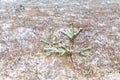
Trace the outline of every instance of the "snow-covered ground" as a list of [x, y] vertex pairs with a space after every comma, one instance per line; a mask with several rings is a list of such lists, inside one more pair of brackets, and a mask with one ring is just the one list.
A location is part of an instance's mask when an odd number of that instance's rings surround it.
[[[120, 25], [119, 27], [120, 21], [120, 0], [0, 0], [0, 80], [35, 80], [39, 79], [44, 80], [96, 80], [120, 80]], [[74, 61], [77, 65], [77, 70], [72, 69], [73, 63], [69, 62], [69, 58], [54, 56], [48, 57], [42, 52], [43, 46], [39, 41], [40, 38], [48, 38], [49, 33], [48, 32], [49, 27], [53, 27], [56, 31], [56, 35], [61, 38], [65, 38], [62, 36], [60, 36], [59, 31], [69, 27], [68, 26], [72, 21], [74, 24], [76, 29], [83, 27], [83, 32], [77, 40], [76, 43], [76, 48], [82, 48], [88, 46], [92, 46], [92, 51], [86, 53], [87, 57], [82, 58], [82, 57], [74, 55], [73, 57]]]

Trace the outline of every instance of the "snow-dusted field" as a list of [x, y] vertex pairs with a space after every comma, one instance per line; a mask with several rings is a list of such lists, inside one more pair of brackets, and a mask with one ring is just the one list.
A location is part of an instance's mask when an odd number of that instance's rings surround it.
[[[120, 0], [0, 0], [0, 80], [56, 80], [120, 80]], [[39, 41], [40, 38], [48, 38], [49, 33], [48, 32], [49, 27], [53, 27], [55, 29], [57, 37], [64, 38], [59, 35], [59, 31], [69, 27], [68, 26], [72, 21], [74, 24], [76, 29], [82, 26], [83, 32], [79, 37], [76, 42], [76, 48], [82, 48], [88, 46], [92, 46], [92, 51], [84, 53], [88, 56], [86, 57], [82, 57], [74, 55], [74, 62], [78, 64], [75, 66], [79, 69], [75, 70], [73, 69], [72, 64], [69, 60], [69, 58], [54, 56], [48, 57], [42, 52], [43, 46]]]

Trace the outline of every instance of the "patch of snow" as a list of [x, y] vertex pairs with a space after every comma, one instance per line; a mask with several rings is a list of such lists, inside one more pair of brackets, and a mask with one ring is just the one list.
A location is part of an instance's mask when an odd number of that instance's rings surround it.
[[0, 43], [0, 53], [6, 50], [6, 45]]
[[0, 79], [0, 80], [4, 80], [1, 76]]
[[64, 70], [60, 70], [60, 74], [61, 72], [64, 76], [66, 73], [66, 71]]
[[116, 36], [117, 34], [120, 38], [120, 32], [116, 32]]
[[100, 54], [100, 52], [99, 51], [95, 51], [95, 54]]
[[27, 12], [28, 11], [32, 9], [31, 8], [25, 8]]
[[27, 48], [32, 49], [34, 47], [32, 43], [24, 40], [18, 40], [18, 45], [23, 48]]
[[32, 17], [33, 21], [34, 20], [40, 19], [37, 17]]
[[11, 71], [9, 75], [12, 76], [16, 77], [17, 72], [16, 71], [12, 71], [12, 73]]
[[[18, 47], [16, 49], [23, 48], [27, 48], [32, 50], [34, 46], [34, 44], [26, 39], [32, 39], [36, 38], [36, 36], [34, 32], [35, 31], [30, 28], [26, 28], [22, 27], [20, 28], [15, 29], [13, 32], [10, 33], [7, 29], [7, 33], [6, 31], [2, 32], [2, 37], [3, 35], [2, 40], [8, 43], [7, 44], [7, 45], [10, 49], [15, 50], [15, 46], [16, 47]], [[0, 52], [4, 51], [6, 48], [6, 46], [2, 46], [4, 45], [0, 46], [0, 50], [2, 50]], [[17, 41], [17, 45], [16, 43], [10, 43], [10, 41]], [[5, 35], [10, 34], [7, 36]]]
[[118, 73], [111, 73], [107, 75], [105, 79], [106, 80], [120, 80], [120, 74]]
[[13, 80], [9, 77], [5, 78], [7, 79], [3, 79], [6, 80]]
[[106, 44], [111, 45], [115, 42], [114, 41], [108, 38], [104, 35], [98, 35], [96, 38], [95, 43], [102, 45]]
[[5, 9], [0, 9], [0, 12], [5, 12]]
[[10, 31], [6, 30], [4, 31], [2, 31], [1, 35], [3, 38], [2, 39], [6, 38], [6, 34], [7, 35], [11, 34]]
[[13, 35], [9, 38], [14, 39], [19, 39], [17, 40], [21, 39], [25, 39], [29, 37], [32, 38], [36, 37], [36, 35], [35, 35], [33, 30], [31, 28], [27, 28], [22, 27], [18, 28], [13, 32]]
[[64, 11], [66, 9], [64, 8], [60, 8], [59, 11]]
[[112, 27], [112, 31], [116, 31], [118, 28], [114, 26]]
[[11, 19], [10, 21], [10, 19], [6, 22], [11, 23], [15, 21]]
[[6, 3], [12, 2], [16, 2], [18, 0], [1, 0], [1, 2], [8, 2]]
[[18, 15], [18, 18], [23, 18], [27, 16], [26, 14], [21, 14], [23, 15]]
[[2, 30], [4, 31], [11, 27], [12, 24], [8, 23], [5, 23], [0, 25]]
[[119, 62], [118, 61], [114, 61], [115, 64], [119, 64]]
[[102, 42], [98, 40], [95, 40], [95, 43], [100, 44], [102, 44]]
[[84, 35], [85, 34], [87, 36], [94, 36], [96, 32], [85, 31]]
[[53, 11], [49, 11], [48, 14], [50, 15], [54, 15], [54, 12]]
[[106, 2], [108, 4], [117, 3], [115, 2], [119, 3], [119, 0], [107, 0], [103, 2]]
[[98, 23], [98, 26], [102, 26], [101, 27], [106, 25], [104, 22], [102, 23]]
[[107, 65], [108, 63], [109, 65], [110, 61], [104, 60], [103, 64]]
[[97, 62], [99, 61], [99, 58], [94, 58], [91, 63], [92, 64], [94, 65], [98, 63]]
[[[79, 14], [70, 14], [66, 13], [65, 12], [64, 17], [71, 16], [73, 17]], [[70, 18], [70, 20], [71, 20], [71, 19]]]
[[45, 9], [40, 9], [40, 12], [45, 12]]
[[83, 5], [84, 8], [89, 9], [90, 9], [90, 6], [88, 5]]

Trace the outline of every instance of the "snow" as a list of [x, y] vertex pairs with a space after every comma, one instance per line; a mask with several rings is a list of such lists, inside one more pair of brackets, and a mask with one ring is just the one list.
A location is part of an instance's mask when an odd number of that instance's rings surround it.
[[13, 25], [9, 23], [5, 23], [0, 25], [1, 27], [0, 28], [5, 31], [6, 30], [12, 27], [10, 26]]
[[96, 58], [92, 60], [91, 64], [96, 65], [98, 63], [99, 59], [100, 58]]
[[6, 3], [12, 2], [16, 2], [18, 0], [0, 0], [2, 2], [8, 2]]
[[4, 52], [5, 51], [7, 46], [3, 44], [0, 43], [0, 53]]
[[[7, 74], [8, 73], [6, 80], [14, 77], [22, 78], [20, 77], [22, 76], [28, 80], [32, 79], [36, 79], [36, 76], [41, 78], [44, 80], [48, 79], [55, 80], [59, 80], [63, 79], [67, 80], [71, 80], [76, 78], [82, 80], [86, 80], [88, 79], [85, 77], [90, 77], [88, 80], [94, 80], [98, 79], [102, 77], [106, 79], [103, 80], [118, 79], [119, 80], [119, 74], [117, 74], [117, 72], [119, 61], [117, 58], [119, 58], [119, 43], [120, 38], [119, 25], [118, 25], [120, 21], [119, 16], [119, 0], [101, 0], [97, 1], [91, 0], [1, 0], [0, 2], [3, 2], [11, 4], [10, 6], [8, 5], [4, 6], [0, 4], [0, 40], [0, 58], [3, 57], [4, 62], [0, 61], [0, 78]], [[55, 30], [55, 34], [58, 38], [67, 39], [62, 35], [58, 33], [63, 30], [69, 28], [68, 26], [71, 22], [75, 23], [75, 25], [76, 31], [79, 27], [83, 27], [83, 31], [77, 39], [76, 44], [77, 49], [84, 48], [82, 47], [90, 46], [92, 47], [92, 51], [88, 52], [86, 57], [77, 56], [73, 56], [73, 60], [76, 62], [78, 70], [73, 70], [72, 66], [73, 66], [69, 59], [70, 58], [54, 56], [46, 57], [46, 56], [43, 51], [43, 46], [39, 41], [40, 38], [48, 39], [49, 32], [48, 29], [52, 26]], [[14, 10], [19, 9], [19, 4], [23, 4], [26, 10], [22, 10], [17, 12]], [[114, 54], [117, 53], [118, 55]], [[4, 54], [5, 56], [1, 55]], [[68, 41], [65, 42], [68, 43]], [[10, 57], [13, 56], [12, 58]]]
[[103, 21], [102, 23], [98, 23], [98, 26], [104, 27], [106, 25]]
[[116, 73], [116, 74], [109, 73], [111, 74], [109, 74], [106, 76], [106, 80], [120, 80], [120, 74]]
[[4, 9], [0, 9], [0, 13], [3, 12], [7, 11]]
[[114, 41], [108, 38], [104, 35], [98, 35], [96, 38], [95, 43], [97, 43], [99, 45], [106, 45], [104, 44], [109, 45], [110, 45], [114, 44]]
[[36, 36], [34, 33], [34, 31], [32, 29], [28, 28], [20, 27], [22, 28], [18, 28], [14, 31], [12, 36], [11, 37], [11, 38], [15, 38], [19, 40], [20, 39], [25, 39], [27, 37], [31, 37], [32, 38]]

